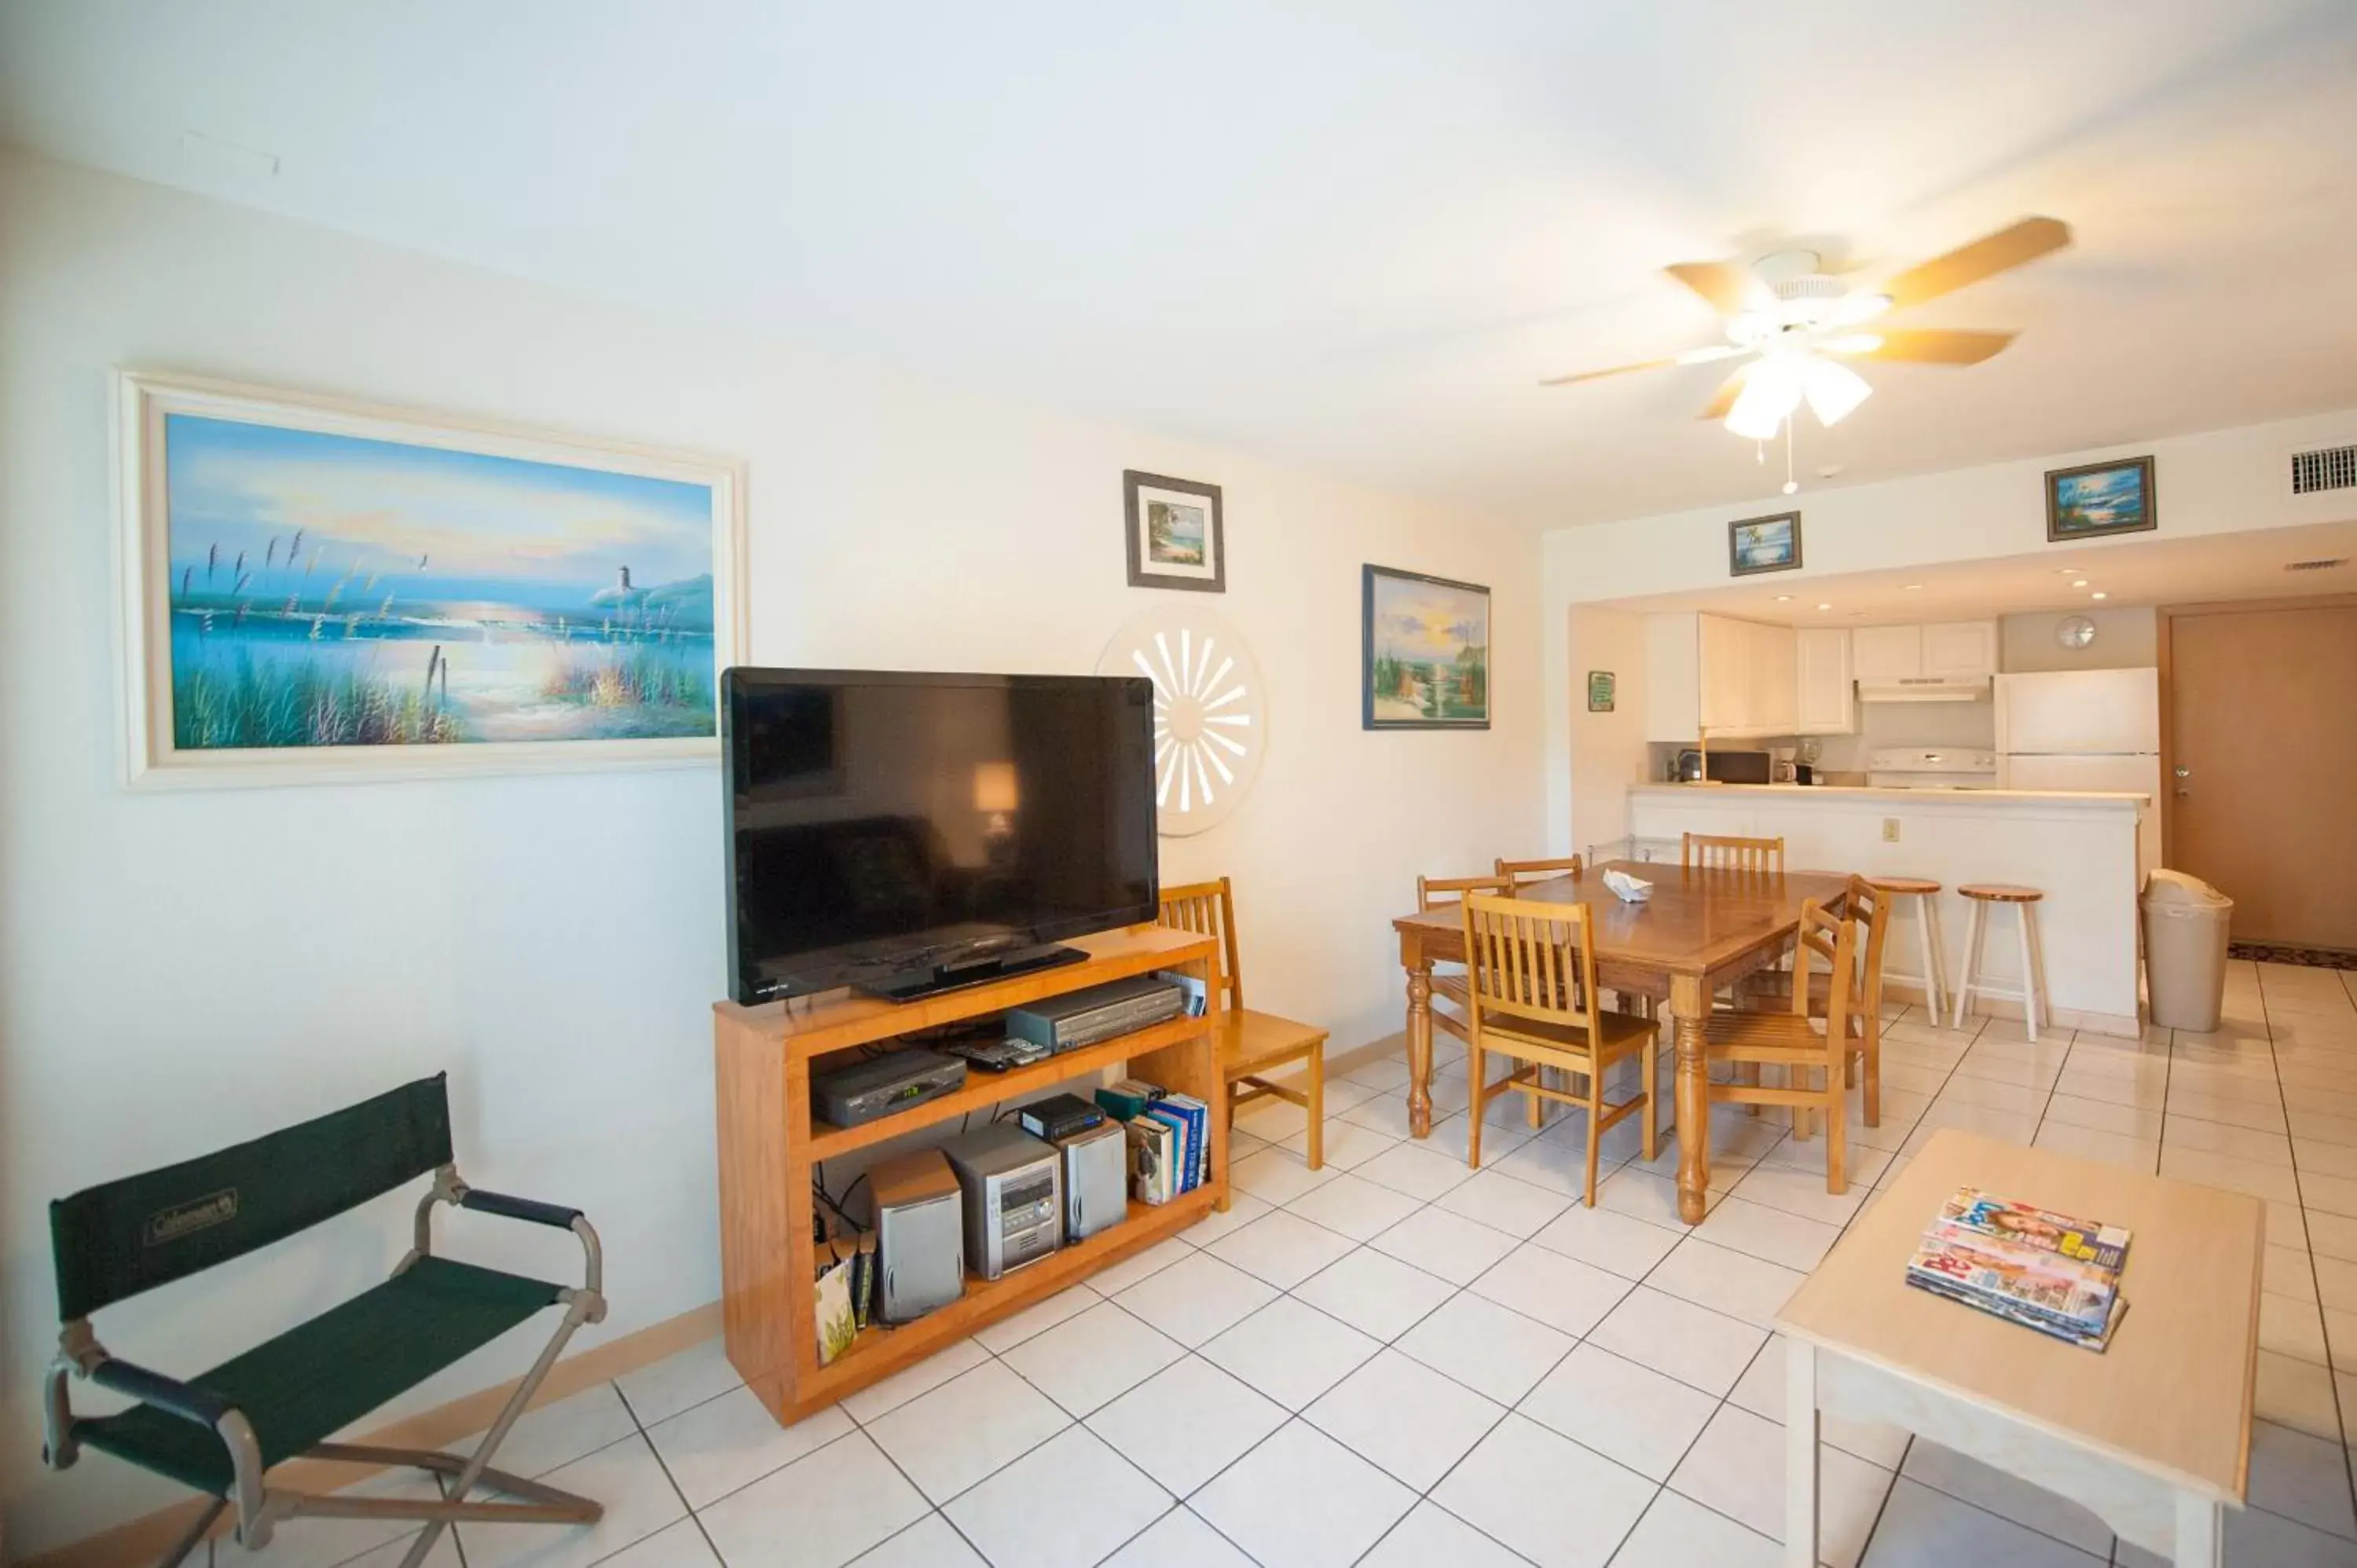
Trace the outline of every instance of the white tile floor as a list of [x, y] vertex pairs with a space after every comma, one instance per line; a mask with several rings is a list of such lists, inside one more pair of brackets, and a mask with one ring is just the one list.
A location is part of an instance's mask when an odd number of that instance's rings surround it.
[[[1952, 1031], [1902, 1011], [1889, 1029], [1883, 1125], [1858, 1130], [1853, 1193], [1824, 1192], [1821, 1141], [1794, 1145], [1772, 1122], [1726, 1112], [1716, 1125], [1712, 1214], [1691, 1232], [1674, 1219], [1674, 1148], [1641, 1165], [1633, 1124], [1614, 1130], [1599, 1208], [1577, 1207], [1580, 1141], [1576, 1120], [1532, 1138], [1516, 1101], [1492, 1112], [1481, 1175], [1465, 1169], [1462, 1058], [1436, 1083], [1443, 1120], [1427, 1144], [1404, 1143], [1403, 1069], [1387, 1060], [1341, 1079], [1327, 1148], [1350, 1154], [1318, 1174], [1301, 1165], [1298, 1110], [1265, 1101], [1239, 1123], [1235, 1210], [782, 1432], [710, 1345], [532, 1414], [509, 1444], [508, 1463], [608, 1500], [595, 1530], [461, 1527], [434, 1568], [1250, 1568], [1767, 1565], [1781, 1561], [1781, 1342], [1763, 1325], [1867, 1199], [1934, 1127], [1954, 1124], [2258, 1193], [2272, 1204], [2250, 1509], [2231, 1518], [2227, 1557], [2241, 1568], [2357, 1563], [2349, 1439], [2357, 1418], [2357, 975], [2236, 963], [2220, 1031], [2130, 1041], [2051, 1033], [2032, 1047], [2015, 1024]], [[1833, 1567], [2003, 1563], [2027, 1568], [2151, 1563], [2078, 1506], [1889, 1429], [1828, 1424], [1823, 1539]], [[388, 1527], [300, 1520], [284, 1527], [263, 1568], [393, 1568], [403, 1548]]]

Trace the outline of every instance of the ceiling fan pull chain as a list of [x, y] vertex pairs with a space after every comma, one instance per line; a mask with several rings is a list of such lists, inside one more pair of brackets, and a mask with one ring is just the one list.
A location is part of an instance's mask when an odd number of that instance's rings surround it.
[[1788, 496], [1797, 492], [1798, 487], [1794, 473], [1794, 448], [1796, 437], [1796, 421], [1788, 414], [1784, 422], [1787, 451], [1787, 478], [1782, 488], [1782, 493]]

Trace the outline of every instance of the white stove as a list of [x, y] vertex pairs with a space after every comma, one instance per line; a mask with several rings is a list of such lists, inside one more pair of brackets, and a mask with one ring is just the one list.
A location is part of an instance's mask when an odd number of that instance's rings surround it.
[[1868, 782], [1871, 787], [1931, 789], [1986, 789], [1996, 786], [1998, 758], [1993, 750], [1969, 747], [1951, 748], [1874, 748], [1868, 755]]

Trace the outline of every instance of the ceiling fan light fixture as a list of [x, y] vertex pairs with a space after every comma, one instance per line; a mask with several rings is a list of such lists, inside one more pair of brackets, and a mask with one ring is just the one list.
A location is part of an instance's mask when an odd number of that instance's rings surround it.
[[1870, 354], [1880, 349], [1886, 341], [1881, 335], [1870, 332], [1849, 333], [1825, 341], [1824, 345], [1825, 351], [1843, 354]]
[[1830, 360], [1819, 359], [1808, 362], [1803, 379], [1803, 388], [1811, 408], [1824, 425], [1833, 426], [1849, 414], [1873, 392], [1870, 384], [1848, 368]]
[[1761, 359], [1748, 371], [1741, 392], [1724, 420], [1727, 429], [1741, 436], [1757, 440], [1770, 439], [1801, 403], [1809, 361], [1803, 357], [1788, 353], [1774, 353]]

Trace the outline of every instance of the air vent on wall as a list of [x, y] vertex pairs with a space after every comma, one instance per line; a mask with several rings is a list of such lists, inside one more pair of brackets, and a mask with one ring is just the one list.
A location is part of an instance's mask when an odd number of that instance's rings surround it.
[[2319, 558], [2298, 561], [2287, 564], [2284, 569], [2288, 572], [2309, 572], [2333, 569], [2348, 564], [2348, 557], [2336, 558]]
[[2298, 496], [2330, 490], [2357, 488], [2357, 444], [2294, 453], [2291, 456], [2291, 494]]

